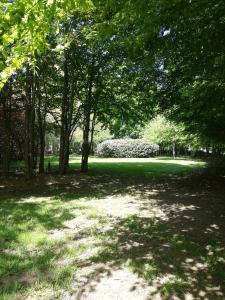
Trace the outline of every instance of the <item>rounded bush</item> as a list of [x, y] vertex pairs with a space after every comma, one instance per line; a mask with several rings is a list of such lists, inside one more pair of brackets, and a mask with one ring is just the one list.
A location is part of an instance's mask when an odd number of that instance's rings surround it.
[[159, 150], [159, 146], [156, 144], [152, 144], [142, 139], [114, 139], [112, 140], [107, 140], [97, 145], [96, 153], [96, 156], [101, 157], [111, 157], [120, 158], [124, 157], [131, 158], [131, 157], [136, 158], [142, 158], [155, 156]]

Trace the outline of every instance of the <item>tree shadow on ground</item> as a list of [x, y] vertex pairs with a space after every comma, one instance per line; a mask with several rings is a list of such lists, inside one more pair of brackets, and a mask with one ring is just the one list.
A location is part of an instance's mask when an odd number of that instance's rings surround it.
[[[140, 202], [140, 215], [132, 215], [128, 217], [114, 219], [113, 228], [106, 231], [100, 230], [102, 239], [100, 251], [90, 259], [90, 264], [95, 263], [97, 268], [87, 276], [84, 284], [80, 286], [81, 296], [88, 290], [89, 293], [94, 292], [98, 286], [103, 274], [110, 277], [111, 271], [127, 267], [146, 280], [152, 288], [148, 299], [174, 299], [196, 299], [225, 299], [225, 205], [224, 200], [225, 192], [223, 188], [214, 190], [212, 186], [201, 188], [193, 183], [183, 181], [177, 183], [173, 182], [167, 186], [159, 184], [153, 188], [145, 184], [134, 185], [130, 184], [126, 186], [125, 190], [133, 195], [137, 195]], [[152, 210], [158, 210], [161, 214], [152, 215]]]
[[[43, 280], [50, 280], [54, 271], [53, 261], [63, 256], [65, 248], [65, 242], [61, 241], [52, 245], [45, 245], [38, 253], [33, 253], [28, 260], [25, 259], [26, 251], [22, 255], [12, 251], [11, 244], [15, 248], [19, 236], [25, 230], [34, 230], [36, 226], [41, 226], [47, 230], [63, 229], [66, 221], [73, 220], [76, 216], [76, 211], [86, 211], [87, 207], [79, 204], [79, 199], [85, 199], [86, 203], [93, 199], [100, 200], [107, 196], [126, 194], [132, 196], [139, 205], [137, 214], [124, 217], [111, 216], [109, 228], [100, 225], [93, 234], [101, 240], [97, 243], [100, 251], [90, 257], [76, 263], [74, 269], [79, 268], [92, 267], [83, 282], [77, 283], [76, 289], [79, 288], [79, 295], [81, 299], [85, 291], [93, 292], [101, 281], [102, 275], [110, 276], [111, 271], [126, 267], [130, 269], [140, 277], [146, 280], [149, 286], [153, 287], [148, 299], [152, 299], [157, 295], [163, 299], [172, 299], [173, 294], [182, 299], [225, 299], [225, 260], [224, 199], [225, 191], [222, 185], [223, 178], [216, 187], [211, 180], [204, 178], [169, 179], [153, 180], [133, 180], [117, 177], [88, 175], [77, 177], [69, 176], [64, 178], [56, 177], [41, 180], [32, 186], [20, 189], [16, 191], [11, 187], [1, 192], [0, 215], [2, 223], [0, 227], [1, 253], [1, 259], [8, 272], [3, 274], [2, 287], [10, 278], [16, 281], [15, 277], [30, 271], [34, 265], [37, 271], [41, 273]], [[77, 236], [74, 232], [74, 238], [80, 239], [91, 234], [89, 230]], [[12, 260], [17, 264], [16, 274], [10, 266]], [[27, 285], [32, 286], [37, 278], [32, 281], [25, 281]], [[77, 204], [72, 208], [65, 205], [71, 203]], [[40, 201], [31, 198], [42, 197]], [[22, 227], [25, 222], [27, 227]], [[49, 208], [46, 204], [52, 204]], [[8, 285], [8, 294], [10, 290]]]

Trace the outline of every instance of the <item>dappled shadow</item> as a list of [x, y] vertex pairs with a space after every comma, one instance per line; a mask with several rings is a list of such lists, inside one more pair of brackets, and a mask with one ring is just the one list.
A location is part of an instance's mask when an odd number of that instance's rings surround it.
[[[148, 281], [150, 285], [154, 287], [154, 292], [149, 295], [150, 300], [154, 294], [160, 294], [163, 299], [175, 294], [181, 299], [186, 299], [185, 296], [188, 293], [194, 297], [191, 299], [200, 299], [203, 297], [210, 299], [223, 299], [225, 295], [223, 278], [224, 280], [224, 242], [214, 239], [208, 240], [206, 235], [205, 240], [201, 241], [193, 240], [191, 236], [184, 235], [176, 228], [177, 220], [175, 224], [171, 221], [162, 221], [158, 222], [151, 218], [147, 218], [132, 216], [121, 221], [111, 230], [105, 233], [103, 248], [104, 249], [91, 259], [96, 263], [102, 262], [111, 266], [121, 266], [125, 264], [141, 277]], [[187, 233], [188, 229], [184, 227]], [[200, 236], [195, 236], [196, 239]]]
[[168, 185], [157, 184], [153, 187], [146, 184], [128, 184], [125, 188], [127, 193], [137, 196], [136, 201], [140, 202], [140, 213], [124, 218], [114, 218], [113, 226], [108, 230], [99, 230], [102, 237], [101, 248], [97, 255], [92, 256], [90, 264], [102, 265], [99, 272], [94, 271], [86, 275], [85, 284], [80, 286], [80, 291], [85, 295], [100, 289], [102, 278], [108, 276], [110, 270], [127, 267], [147, 281], [150, 288], [148, 299], [173, 299], [176, 294], [177, 299], [225, 299], [225, 217], [224, 188], [214, 190], [212, 186], [201, 188], [192, 182], [182, 182], [172, 182]]
[[[177, 295], [178, 299], [225, 299], [225, 264], [225, 256], [224, 252], [225, 242], [225, 206], [224, 202], [225, 196], [224, 179], [214, 181], [198, 175], [185, 178], [139, 179], [135, 179], [105, 175], [101, 176], [91, 174], [84, 176], [80, 175], [74, 176], [70, 175], [62, 178], [58, 176], [46, 177], [34, 182], [32, 186], [23, 186], [22, 181], [18, 183], [19, 189], [13, 189], [13, 184], [0, 189], [0, 215], [1, 219], [0, 236], [1, 266], [5, 273], [1, 273], [2, 277], [1, 282], [2, 287], [8, 281], [20, 282], [24, 286], [23, 277], [35, 264], [36, 270], [45, 279], [50, 280], [55, 268], [53, 261], [63, 256], [65, 248], [65, 242], [59, 241], [51, 245], [44, 245], [39, 252], [33, 251], [31, 255], [25, 251], [22, 256], [11, 250], [11, 244], [15, 248], [18, 239], [25, 229], [32, 232], [36, 226], [41, 226], [49, 232], [66, 229], [66, 224], [76, 218], [76, 212], [85, 213], [87, 207], [94, 199], [98, 202], [114, 202], [117, 196], [119, 200], [123, 204], [125, 194], [132, 197], [130, 205], [135, 207], [135, 211], [127, 210], [127, 216], [119, 215], [113, 215], [113, 211], [101, 209], [109, 215], [110, 226], [100, 226], [94, 231], [84, 231], [79, 234], [72, 230], [73, 240], [79, 240], [91, 234], [101, 239], [97, 243], [98, 252], [75, 262], [83, 271], [87, 267], [87, 271], [78, 281], [74, 270], [74, 290], [81, 299], [88, 293], [96, 292], [103, 279], [111, 278], [113, 272], [121, 272], [127, 268], [144, 280], [147, 285], [142, 288], [148, 290], [148, 299], [172, 299], [172, 295]], [[10, 270], [10, 264], [13, 260], [17, 265], [17, 273], [13, 274]], [[32, 281], [26, 281], [26, 285], [32, 285], [38, 279], [34, 276]], [[133, 291], [137, 290], [140, 283], [133, 285]], [[72, 208], [65, 206], [71, 203], [77, 204]], [[24, 259], [30, 255], [29, 260]], [[28, 227], [23, 227], [24, 222]], [[114, 206], [119, 204], [115, 202]]]
[[[68, 257], [65, 258], [66, 264], [64, 267], [60, 267], [56, 276], [56, 268], [59, 260], [65, 255], [65, 251], [69, 252], [79, 250], [80, 243], [72, 240], [76, 238], [80, 239], [84, 236], [92, 235], [93, 227], [101, 223], [103, 218], [91, 214], [89, 207], [84, 202], [94, 198], [101, 198], [105, 195], [113, 192], [114, 186], [111, 190], [110, 184], [106, 186], [106, 181], [89, 175], [85, 176], [78, 175], [77, 177], [71, 176], [46, 176], [32, 180], [28, 185], [25, 179], [21, 177], [6, 180], [1, 184], [0, 193], [0, 216], [1, 220], [0, 227], [0, 295], [9, 295], [16, 291], [34, 286], [38, 282], [50, 283], [52, 285], [59, 285], [63, 288], [65, 284], [64, 279], [73, 275], [67, 269], [69, 265], [69, 261]], [[72, 260], [72, 269], [76, 270], [77, 265], [75, 257]], [[116, 183], [112, 180], [111, 184], [113, 187]], [[80, 200], [83, 200], [82, 205]]]
[[[22, 253], [15, 249], [7, 248], [1, 251], [0, 264], [1, 262], [0, 273], [0, 299], [29, 299], [31, 298], [25, 295], [26, 291], [39, 289], [38, 288], [52, 287], [48, 296], [48, 288], [44, 292], [40, 297], [32, 297], [32, 299], [51, 299], [54, 295], [54, 287], [61, 289], [57, 292], [58, 298], [61, 290], [62, 296], [58, 299], [65, 299], [63, 295], [66, 288], [69, 288], [68, 283], [75, 273], [77, 269], [78, 264], [76, 260], [76, 255], [73, 259], [68, 257], [68, 243], [60, 240], [53, 243], [46, 243], [46, 241], [42, 241], [37, 245], [35, 249], [27, 250], [25, 247]], [[75, 251], [78, 246], [74, 244]], [[21, 292], [22, 294], [16, 295]]]

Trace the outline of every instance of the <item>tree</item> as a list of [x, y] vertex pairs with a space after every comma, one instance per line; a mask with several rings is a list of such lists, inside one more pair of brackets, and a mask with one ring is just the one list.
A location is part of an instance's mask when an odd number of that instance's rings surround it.
[[54, 0], [50, 1], [45, 1], [41, 0], [34, 2], [27, 0], [12, 1], [2, 0], [0, 8], [0, 23], [1, 43], [0, 67], [1, 71], [0, 78], [0, 90], [11, 76], [11, 75], [16, 73], [16, 70], [21, 69], [24, 65], [33, 60], [39, 55], [47, 50], [49, 46], [49, 35], [58, 31], [62, 23], [76, 10], [87, 12], [94, 7], [93, 6], [92, 2], [87, 0], [61, 0], [58, 2]]
[[116, 38], [126, 49], [130, 49], [129, 57], [134, 61], [139, 62], [143, 71], [142, 82], [146, 82], [146, 86], [156, 85], [152, 90], [151, 100], [161, 113], [166, 113], [169, 118], [178, 123], [182, 122], [189, 131], [197, 134], [203, 139], [214, 145], [224, 144], [225, 137], [223, 129], [225, 125], [224, 70], [224, 37], [223, 32], [224, 26], [225, 4], [223, 0], [203, 1], [183, 1], [177, 0], [155, 1], [122, 1], [109, 2], [107, 9], [111, 11], [110, 18]]
[[[32, 175], [36, 167], [37, 157], [39, 157], [39, 172], [44, 173], [45, 136], [48, 116], [53, 116], [55, 128], [60, 132], [60, 155], [59, 159], [60, 173], [66, 173], [69, 166], [69, 155], [71, 140], [77, 127], [82, 128], [83, 132], [82, 158], [81, 165], [82, 171], [88, 171], [88, 157], [92, 147], [95, 127], [99, 122], [118, 137], [123, 136], [138, 137], [142, 125], [158, 113], [164, 115], [171, 121], [165, 127], [164, 137], [173, 141], [174, 155], [177, 144], [181, 147], [180, 137], [187, 131], [208, 145], [212, 145], [217, 152], [224, 147], [225, 110], [224, 83], [225, 76], [223, 64], [225, 58], [224, 53], [223, 30], [225, 7], [223, 1], [214, 0], [206, 3], [193, 1], [167, 0], [135, 1], [71, 1], [67, 0], [38, 2], [19, 1], [3, 1], [0, 8], [1, 19], [0, 23], [1, 39], [0, 69], [1, 73], [1, 104], [3, 120], [0, 125], [6, 137], [12, 129], [12, 103], [17, 93], [16, 86], [20, 87], [20, 107], [25, 113], [25, 155], [27, 173]], [[6, 149], [14, 149], [12, 138], [5, 138], [1, 145]], [[5, 170], [9, 169], [10, 151], [3, 157]], [[155, 120], [156, 123], [165, 121]]]
[[190, 144], [190, 142], [189, 138], [182, 125], [178, 125], [172, 122], [167, 120], [164, 116], [160, 115], [158, 115], [153, 119], [144, 127], [143, 132], [143, 138], [144, 138], [149, 141], [157, 144], [160, 146], [161, 150], [171, 149], [174, 158], [175, 160], [176, 156], [177, 148], [180, 147], [185, 146], [187, 149]]
[[2, 152], [1, 150], [2, 155], [1, 159], [2, 163], [2, 169], [4, 174], [8, 173], [10, 169], [11, 153], [11, 139], [12, 117], [12, 82], [9, 81], [8, 83], [0, 93], [0, 100], [1, 98], [0, 107], [0, 118], [1, 122], [0, 126], [2, 133]]

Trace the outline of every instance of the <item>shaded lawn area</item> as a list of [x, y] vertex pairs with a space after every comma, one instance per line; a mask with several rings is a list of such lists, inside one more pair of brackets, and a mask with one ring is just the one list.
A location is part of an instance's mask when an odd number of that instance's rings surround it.
[[[109, 172], [122, 175], [129, 176], [161, 177], [163, 176], [183, 174], [190, 172], [190, 171], [205, 165], [205, 162], [199, 161], [180, 159], [174, 160], [170, 158], [157, 157], [155, 158], [118, 158], [91, 158], [89, 167], [91, 171], [105, 172]], [[77, 159], [72, 157], [71, 158], [71, 167], [77, 167]]]
[[[175, 160], [170, 157], [139, 158], [101, 158], [89, 157], [89, 167], [90, 171], [103, 173], [112, 173], [116, 175], [134, 176], [143, 177], [157, 177], [179, 175], [186, 174], [195, 169], [201, 167], [205, 167], [205, 162], [200, 160], [193, 160], [189, 158], [178, 158]], [[75, 156], [71, 155], [70, 158], [70, 170], [80, 170], [80, 163], [81, 159], [79, 156]], [[50, 156], [45, 159], [46, 170], [49, 161], [50, 162], [52, 171], [57, 170], [58, 166], [58, 156]]]
[[[118, 176], [117, 171], [110, 174], [104, 162], [92, 170], [103, 170], [108, 172], [101, 174], [97, 172], [84, 175], [77, 173], [65, 176], [51, 175], [36, 178], [28, 183], [21, 177], [2, 179], [0, 186], [0, 299], [115, 299], [156, 299], [225, 299], [225, 186], [224, 177], [210, 178], [204, 174], [194, 174], [183, 177], [179, 171], [187, 160], [183, 160], [175, 172], [174, 166], [177, 162], [152, 162], [153, 166], [161, 164], [161, 170], [166, 169], [168, 175], [173, 171], [176, 177], [166, 177], [162, 170], [162, 178], [136, 177], [130, 176], [130, 169], [135, 163], [130, 163], [126, 176]], [[113, 290], [113, 297], [109, 292]]]

